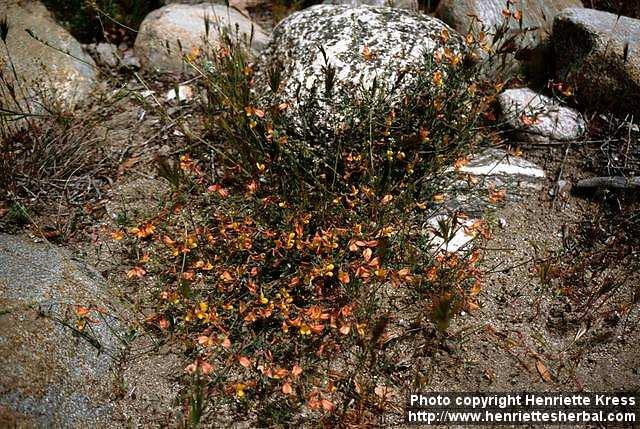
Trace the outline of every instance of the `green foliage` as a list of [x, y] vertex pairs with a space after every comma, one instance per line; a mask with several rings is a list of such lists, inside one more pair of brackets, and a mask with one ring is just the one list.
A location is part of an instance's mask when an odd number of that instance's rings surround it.
[[[395, 91], [375, 82], [367, 89], [355, 88], [347, 103], [336, 101], [347, 97], [333, 97], [336, 87], [334, 66], [326, 64], [324, 92], [300, 101], [300, 107], [290, 114], [294, 100], [282, 100], [280, 94], [258, 97], [253, 90], [254, 71], [239, 41], [227, 37], [223, 48], [216, 52], [208, 52], [198, 69], [204, 78], [209, 93], [208, 115], [212, 118], [210, 126], [222, 144], [227, 145], [247, 173], [252, 174], [265, 165], [271, 182], [280, 184], [279, 193], [295, 199], [300, 197], [325, 199], [349, 190], [351, 186], [367, 186], [379, 193], [401, 188], [409, 190], [415, 198], [425, 198], [425, 183], [434, 172], [452, 162], [482, 140], [482, 114], [488, 110], [491, 100], [474, 82], [478, 72], [477, 68], [466, 65], [462, 54], [452, 52], [437, 63], [432, 56], [425, 54], [424, 64], [407, 96], [400, 99]], [[325, 110], [341, 112], [345, 120], [339, 124], [319, 124]], [[267, 70], [269, 85], [272, 89], [279, 87], [281, 70]]]
[[136, 30], [144, 18], [149, 12], [162, 6], [162, 0], [42, 0], [48, 9], [52, 11], [57, 19], [80, 41], [86, 43], [104, 40], [104, 32], [117, 36], [115, 41], [119, 41], [126, 34], [133, 39], [136, 34], [131, 30]]

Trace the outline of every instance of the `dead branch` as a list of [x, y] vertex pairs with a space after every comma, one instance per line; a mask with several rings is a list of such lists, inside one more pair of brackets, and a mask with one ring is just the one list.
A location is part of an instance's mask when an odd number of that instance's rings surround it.
[[604, 188], [620, 189], [625, 190], [640, 189], [640, 177], [633, 177], [613, 176], [611, 177], [596, 177], [580, 180], [576, 186], [579, 189]]

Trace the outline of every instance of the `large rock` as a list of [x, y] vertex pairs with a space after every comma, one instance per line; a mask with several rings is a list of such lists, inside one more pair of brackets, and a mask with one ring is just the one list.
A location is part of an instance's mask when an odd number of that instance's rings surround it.
[[[135, 53], [140, 60], [143, 68], [163, 72], [181, 72], [187, 70], [186, 66], [183, 61], [183, 55], [188, 54], [195, 49], [204, 49], [205, 39], [214, 46], [218, 44], [221, 30], [228, 31], [231, 36], [235, 38], [237, 26], [240, 37], [248, 41], [253, 36], [251, 47], [257, 53], [266, 43], [268, 37], [264, 31], [246, 17], [234, 9], [208, 3], [194, 5], [182, 4], [171, 4], [150, 13], [141, 24], [135, 43]], [[205, 17], [210, 21], [208, 40], [206, 35]]]
[[[483, 26], [488, 37], [487, 42], [491, 45], [497, 28], [503, 24], [506, 18], [503, 13], [506, 8], [506, 0], [442, 0], [436, 11], [436, 16], [463, 34], [467, 34], [472, 28], [472, 34], [477, 38]], [[536, 49], [546, 40], [553, 24], [553, 18], [566, 7], [581, 7], [583, 3], [579, 0], [521, 0], [514, 3], [509, 11], [514, 12], [519, 9], [522, 13], [522, 28], [531, 29], [520, 39], [519, 48]], [[507, 22], [512, 33], [503, 38], [503, 41], [520, 30], [519, 22], [512, 16]], [[509, 69], [516, 69], [520, 63], [512, 56], [508, 56], [506, 63]], [[538, 62], [542, 60], [536, 52], [527, 56], [527, 61]]]
[[505, 122], [513, 129], [517, 131], [518, 136], [525, 140], [542, 143], [552, 141], [572, 141], [581, 137], [586, 130], [586, 124], [581, 114], [575, 110], [561, 105], [549, 97], [535, 92], [528, 88], [519, 88], [517, 89], [509, 89], [500, 94], [498, 99]]
[[[36, 243], [27, 238], [0, 234], [0, 427], [107, 427], [114, 417], [114, 398], [118, 385], [114, 372], [123, 343], [118, 336], [123, 334], [116, 313], [120, 310], [114, 305], [110, 305], [104, 281], [97, 273], [75, 260], [66, 252], [52, 245]], [[81, 332], [76, 320], [83, 311], [78, 305], [92, 309], [83, 319], [88, 322]]]
[[[55, 22], [47, 9], [37, 1], [0, 0], [0, 17], [6, 16], [8, 27], [6, 44], [10, 57], [9, 59], [4, 45], [0, 47], [0, 73], [14, 86], [19, 105], [17, 106], [4, 87], [0, 93], [0, 103], [8, 109], [18, 109], [24, 111], [28, 108], [40, 113], [42, 106], [50, 106], [53, 100], [60, 101], [68, 108], [72, 108], [88, 95], [96, 81], [97, 72], [92, 58], [83, 51], [81, 45], [64, 29]], [[28, 31], [41, 40], [36, 40]], [[14, 75], [11, 64], [16, 68]]]
[[556, 17], [553, 28], [553, 46], [555, 53], [558, 78], [568, 83], [574, 90], [579, 101], [586, 106], [597, 111], [609, 110], [623, 116], [633, 114], [636, 118], [640, 118], [640, 20], [589, 9], [569, 8]]
[[388, 7], [393, 7], [412, 10], [417, 11], [419, 7], [417, 0], [326, 0], [322, 3], [332, 5], [345, 5], [355, 7], [363, 5], [377, 6]]
[[[308, 115], [313, 111], [314, 118], [307, 118], [318, 126], [337, 127], [349, 110], [344, 108], [353, 103], [361, 89], [370, 89], [375, 81], [385, 95], [390, 95], [390, 101], [400, 99], [409, 93], [418, 75], [431, 76], [438, 66], [431, 60], [435, 51], [443, 52], [445, 47], [458, 54], [463, 50], [462, 39], [455, 31], [437, 19], [418, 13], [405, 10], [385, 7], [316, 5], [291, 15], [282, 21], [274, 30], [271, 38], [257, 65], [256, 92], [290, 105], [286, 113], [297, 119], [303, 111]], [[275, 69], [281, 78], [275, 95], [272, 91], [269, 77]]]

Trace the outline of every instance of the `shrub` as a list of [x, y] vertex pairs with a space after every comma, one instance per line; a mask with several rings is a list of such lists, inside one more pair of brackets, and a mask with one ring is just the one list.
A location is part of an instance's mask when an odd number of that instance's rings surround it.
[[[137, 284], [148, 279], [156, 286], [158, 299], [147, 321], [150, 329], [182, 337], [190, 363], [185, 370], [191, 385], [184, 396], [190, 424], [197, 425], [201, 418], [211, 419], [221, 407], [233, 406], [238, 413], [256, 413], [269, 424], [292, 424], [300, 419], [303, 405], [327, 423], [369, 421], [391, 402], [403, 400], [391, 386], [411, 384], [412, 376], [400, 363], [419, 340], [414, 333], [424, 332], [430, 342], [443, 337], [452, 317], [464, 308], [473, 310], [482, 275], [476, 266], [482, 255], [476, 251], [452, 253], [435, 250], [438, 235], [446, 241], [458, 230], [465, 215], [459, 212], [433, 229], [428, 222], [441, 208], [442, 194], [450, 180], [441, 175], [445, 166], [464, 164], [463, 155], [492, 134], [482, 118], [491, 115], [491, 101], [502, 85], [477, 80], [477, 68], [469, 61], [449, 54], [442, 59], [452, 67], [445, 81], [432, 74], [422, 75], [414, 93], [392, 108], [386, 101], [392, 95], [376, 91], [359, 93], [348, 111], [348, 126], [331, 135], [300, 126], [284, 114], [285, 104], [271, 105], [252, 91], [254, 69], [240, 40], [227, 36], [220, 47], [192, 52], [185, 57], [200, 75], [209, 97], [204, 108], [207, 132], [200, 138], [184, 127], [185, 133], [198, 143], [175, 164], [162, 159], [158, 173], [174, 185], [174, 191], [158, 216], [112, 233], [133, 257], [126, 276]], [[467, 227], [469, 234], [487, 238], [489, 226], [480, 220]]]

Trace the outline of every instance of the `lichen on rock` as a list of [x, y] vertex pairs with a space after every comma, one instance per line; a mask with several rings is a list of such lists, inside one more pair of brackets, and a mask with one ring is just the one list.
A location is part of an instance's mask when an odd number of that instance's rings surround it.
[[[384, 7], [361, 6], [357, 7], [317, 5], [291, 15], [280, 23], [274, 30], [270, 40], [257, 65], [255, 91], [269, 101], [287, 102], [289, 106], [288, 114], [292, 117], [306, 116], [308, 121], [334, 129], [349, 115], [349, 108], [364, 98], [384, 97], [389, 104], [409, 94], [418, 76], [431, 76], [439, 67], [432, 61], [434, 53], [446, 50], [459, 54], [464, 50], [462, 38], [452, 29], [437, 19], [411, 11]], [[280, 76], [278, 88], [271, 88], [274, 74]], [[446, 79], [446, 69], [442, 72]]]

